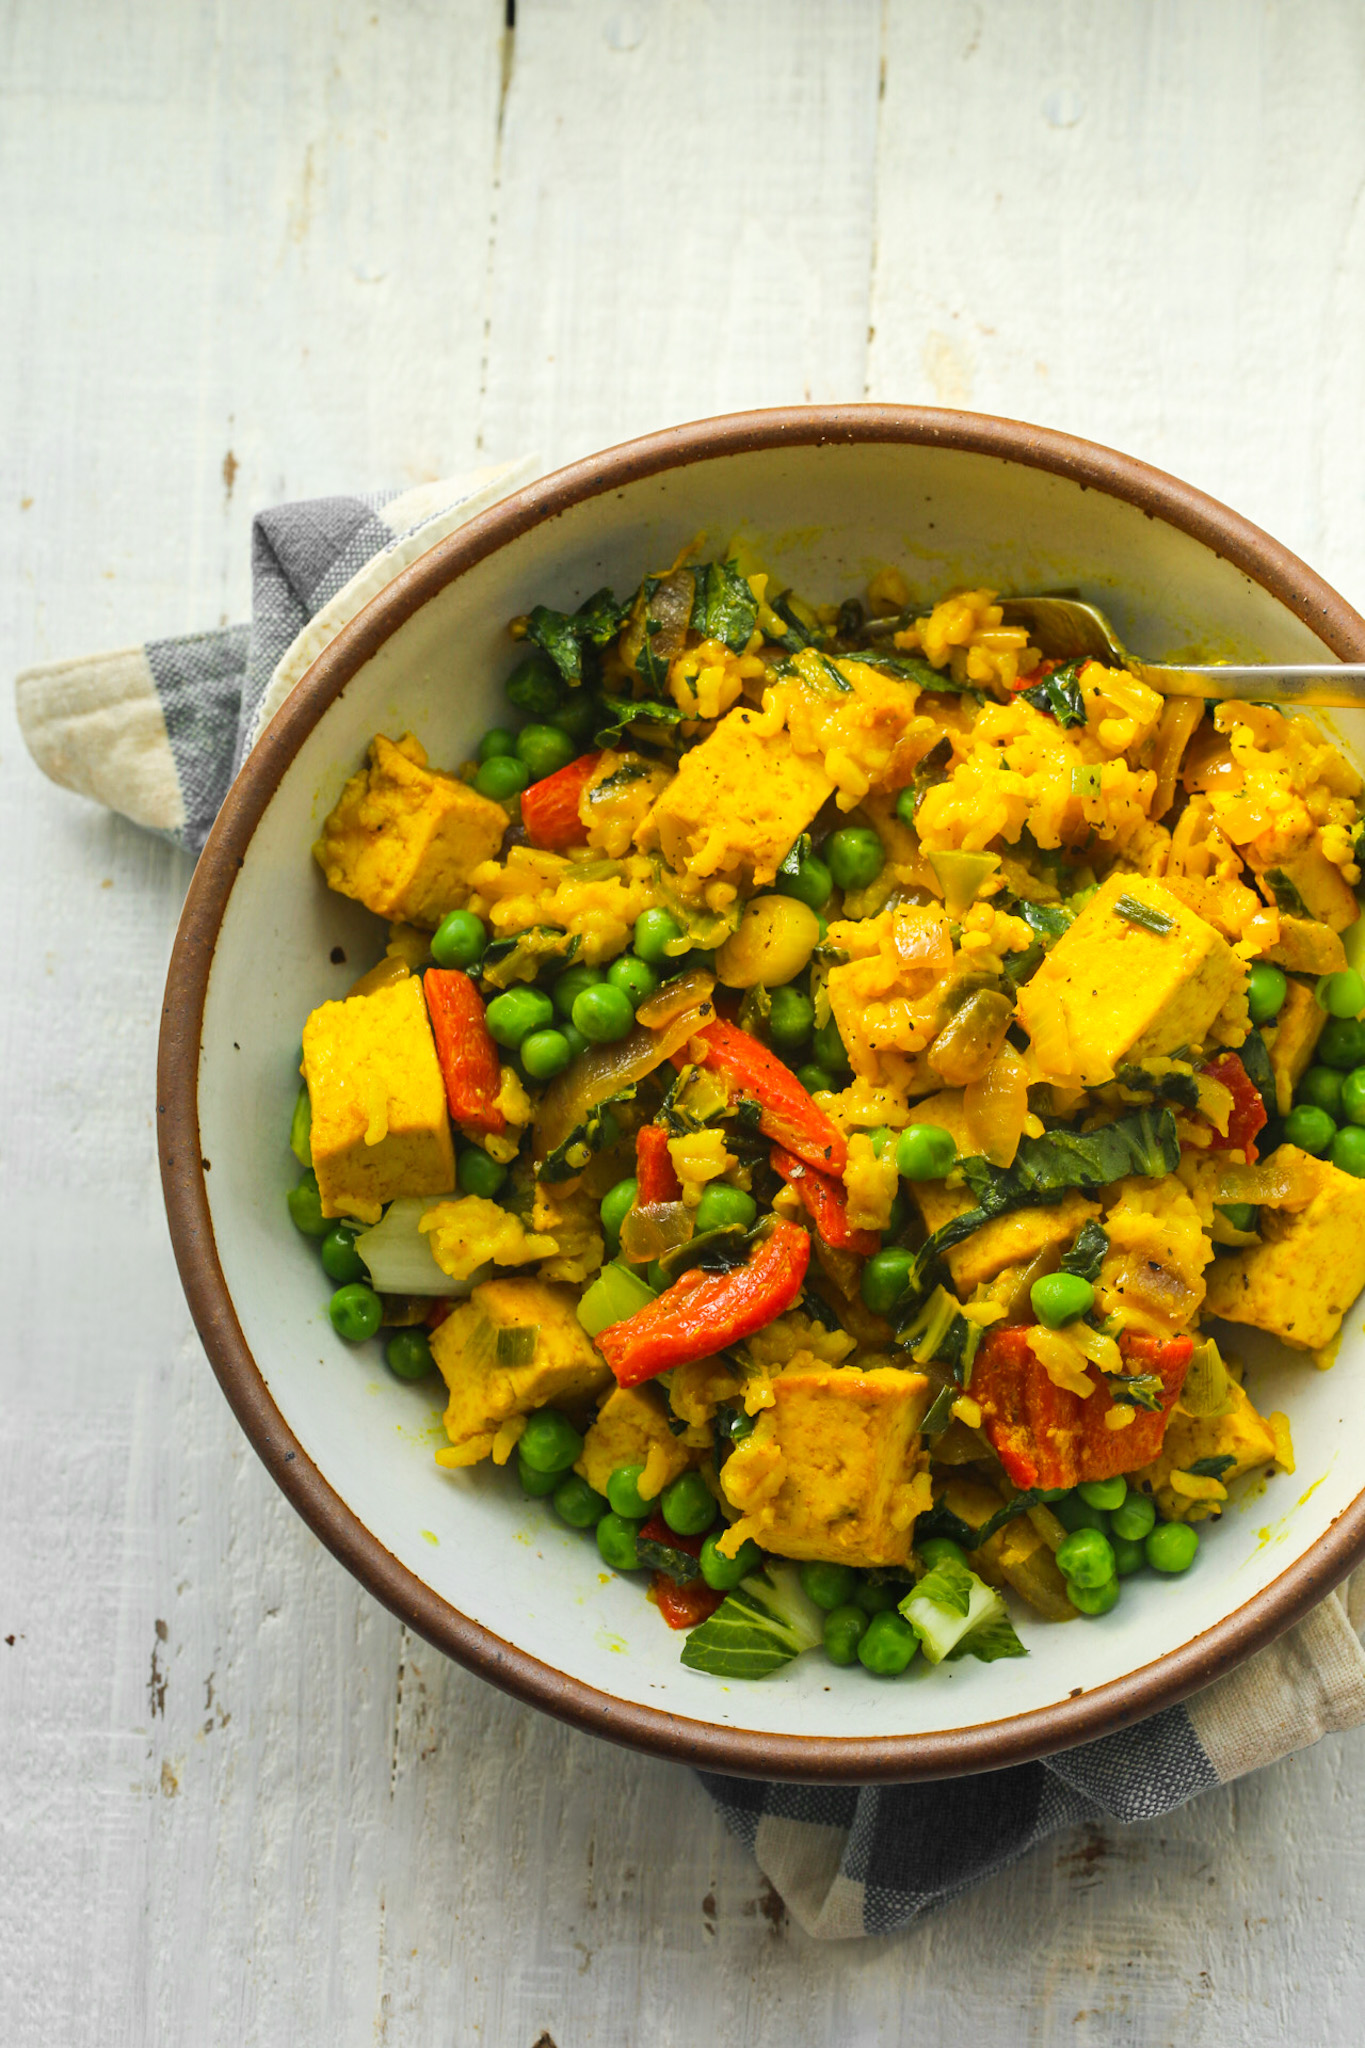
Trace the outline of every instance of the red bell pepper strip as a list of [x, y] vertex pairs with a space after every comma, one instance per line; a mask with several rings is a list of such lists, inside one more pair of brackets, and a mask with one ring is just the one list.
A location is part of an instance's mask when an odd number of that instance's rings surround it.
[[770, 1165], [797, 1193], [810, 1216], [822, 1241], [831, 1248], [846, 1250], [866, 1259], [880, 1249], [879, 1233], [850, 1226], [847, 1216], [847, 1199], [842, 1183], [833, 1176], [816, 1170], [780, 1146], [773, 1146], [770, 1156]]
[[642, 1208], [660, 1204], [678, 1202], [681, 1198], [681, 1184], [668, 1151], [668, 1133], [663, 1126], [651, 1123], [641, 1126], [636, 1139], [637, 1187], [636, 1205]]
[[583, 791], [597, 770], [602, 754], [596, 752], [582, 756], [530, 786], [520, 797], [521, 819], [531, 844], [539, 849], [560, 851], [586, 841], [586, 830], [579, 817], [579, 802]]
[[1082, 1482], [1109, 1478], [1141, 1468], [1159, 1454], [1170, 1410], [1179, 1396], [1194, 1347], [1190, 1336], [1166, 1340], [1124, 1333], [1119, 1344], [1125, 1364], [1160, 1378], [1163, 1390], [1160, 1411], [1135, 1410], [1132, 1422], [1119, 1429], [1107, 1428], [1104, 1418], [1114, 1405], [1106, 1380], [1092, 1369], [1095, 1391], [1086, 1399], [1055, 1385], [1027, 1343], [1029, 1330], [1021, 1325], [991, 1329], [978, 1352], [972, 1370], [968, 1395], [980, 1406], [986, 1433], [1013, 1484], [1022, 1489], [1072, 1487]]
[[1226, 1087], [1234, 1097], [1226, 1136], [1213, 1129], [1210, 1150], [1238, 1149], [1243, 1151], [1248, 1163], [1256, 1164], [1258, 1155], [1255, 1139], [1268, 1120], [1263, 1099], [1236, 1053], [1228, 1052], [1200, 1069], [1202, 1073]]
[[594, 1341], [622, 1387], [635, 1386], [670, 1368], [711, 1355], [756, 1333], [793, 1306], [799, 1298], [810, 1258], [810, 1239], [805, 1231], [793, 1223], [780, 1221], [757, 1243], [746, 1265], [719, 1274], [692, 1267], [662, 1294], [629, 1317], [602, 1330]]
[[464, 1131], [498, 1135], [506, 1129], [506, 1118], [495, 1102], [502, 1084], [498, 1051], [487, 1029], [482, 1001], [472, 980], [461, 971], [432, 968], [423, 977], [423, 987], [451, 1117]]
[[[718, 1018], [696, 1035], [709, 1048], [703, 1064], [723, 1075], [737, 1093], [757, 1100], [761, 1108], [760, 1127], [763, 1133], [810, 1166], [829, 1174], [841, 1175], [847, 1161], [847, 1147], [841, 1131], [820, 1110], [794, 1074], [755, 1038], [724, 1018]], [[687, 1048], [672, 1057], [680, 1068], [688, 1059]]]
[[662, 1616], [670, 1628], [676, 1630], [690, 1629], [711, 1616], [726, 1597], [700, 1579], [681, 1586], [664, 1572], [655, 1572], [652, 1583], [654, 1598]]

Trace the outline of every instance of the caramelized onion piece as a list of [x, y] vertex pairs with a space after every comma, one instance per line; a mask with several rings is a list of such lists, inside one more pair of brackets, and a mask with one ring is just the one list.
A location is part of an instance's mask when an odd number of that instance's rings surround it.
[[627, 1263], [634, 1265], [646, 1264], [662, 1257], [668, 1252], [689, 1242], [693, 1234], [693, 1217], [681, 1201], [632, 1207], [623, 1220], [620, 1235], [621, 1254]]
[[[595, 1046], [576, 1060], [550, 1084], [539, 1105], [534, 1128], [535, 1155], [538, 1161], [559, 1146], [586, 1117], [591, 1109], [648, 1075], [685, 1044], [691, 1036], [713, 1021], [716, 1014], [708, 992], [655, 1031], [638, 1024], [625, 1038], [614, 1043]], [[709, 990], [710, 977], [703, 977]]]

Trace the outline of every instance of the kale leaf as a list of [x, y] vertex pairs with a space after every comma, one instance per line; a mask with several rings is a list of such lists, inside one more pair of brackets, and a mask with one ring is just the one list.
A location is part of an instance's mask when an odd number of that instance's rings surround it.
[[537, 605], [527, 619], [527, 637], [547, 655], [568, 683], [575, 687], [583, 681], [583, 649], [586, 644], [597, 649], [605, 648], [620, 631], [629, 613], [629, 606], [618, 604], [609, 588], [604, 587], [591, 596], [571, 615]]
[[1208, 1477], [1221, 1481], [1223, 1477], [1237, 1462], [1236, 1456], [1232, 1454], [1219, 1454], [1200, 1458], [1183, 1469], [1194, 1476]]
[[747, 582], [739, 573], [735, 564], [728, 561], [703, 564], [695, 568], [695, 593], [690, 625], [701, 637], [720, 640], [733, 652], [742, 653], [755, 629], [759, 607]]
[[1272, 892], [1277, 907], [1284, 915], [1307, 918], [1310, 914], [1298, 888], [1282, 869], [1273, 868], [1265, 871], [1263, 879]]
[[1062, 1271], [1092, 1282], [1098, 1275], [1109, 1248], [1110, 1240], [1101, 1225], [1093, 1217], [1084, 1223], [1070, 1249], [1062, 1256], [1060, 1263]]
[[1051, 714], [1063, 728], [1086, 723], [1086, 712], [1078, 678], [1087, 658], [1082, 658], [1052, 671], [1042, 681], [1021, 693], [1024, 701], [1045, 714]]
[[595, 744], [600, 747], [614, 747], [620, 744], [628, 728], [637, 722], [647, 722], [655, 725], [677, 727], [685, 715], [676, 705], [649, 698], [638, 700], [603, 695], [602, 702], [613, 720], [595, 734]]
[[1116, 1080], [1124, 1087], [1176, 1103], [1181, 1107], [1192, 1111], [1198, 1109], [1199, 1097], [1197, 1085], [1193, 1075], [1174, 1072], [1154, 1076], [1138, 1066], [1123, 1065], [1117, 1069]]

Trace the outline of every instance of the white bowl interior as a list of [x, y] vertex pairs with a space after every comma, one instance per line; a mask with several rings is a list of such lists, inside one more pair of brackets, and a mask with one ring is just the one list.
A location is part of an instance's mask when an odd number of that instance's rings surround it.
[[[1365, 1434], [1360, 1308], [1352, 1309], [1333, 1371], [1262, 1345], [1247, 1383], [1258, 1405], [1291, 1415], [1299, 1468], [1234, 1503], [1183, 1580], [1129, 1582], [1118, 1610], [1095, 1625], [1021, 1622], [1029, 1657], [984, 1667], [971, 1659], [886, 1686], [808, 1656], [762, 1684], [726, 1684], [682, 1669], [679, 1645], [635, 1583], [604, 1572], [591, 1539], [560, 1527], [546, 1502], [527, 1502], [509, 1471], [442, 1472], [430, 1454], [442, 1438], [435, 1386], [403, 1386], [386, 1372], [377, 1343], [352, 1351], [330, 1331], [326, 1283], [310, 1248], [290, 1227], [282, 1198], [295, 1170], [285, 1145], [302, 1019], [383, 952], [382, 924], [326, 889], [308, 848], [374, 732], [415, 731], [438, 764], [454, 765], [501, 712], [500, 683], [514, 661], [504, 623], [536, 601], [571, 607], [604, 582], [622, 592], [700, 533], [714, 549], [741, 530], [785, 581], [822, 602], [860, 589], [873, 569], [894, 562], [921, 596], [967, 581], [1018, 590], [1074, 585], [1108, 609], [1126, 643], [1155, 658], [1202, 645], [1212, 656], [1315, 660], [1322, 643], [1276, 600], [1201, 543], [1096, 490], [992, 456], [891, 444], [784, 448], [698, 461], [577, 505], [500, 550], [423, 606], [346, 687], [301, 749], [260, 823], [225, 914], [208, 989], [200, 1067], [201, 1132], [217, 1251], [244, 1333], [283, 1417], [338, 1495], [403, 1566], [460, 1611], [560, 1672], [630, 1702], [748, 1731], [849, 1738], [953, 1730], [1048, 1706], [1149, 1665], [1243, 1606], [1305, 1552], [1361, 1488], [1349, 1446]], [[1340, 723], [1359, 754], [1365, 727], [1353, 716]]]

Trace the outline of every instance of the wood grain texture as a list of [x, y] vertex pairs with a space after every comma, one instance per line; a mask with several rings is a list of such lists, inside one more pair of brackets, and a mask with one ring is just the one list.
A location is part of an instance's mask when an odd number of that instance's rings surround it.
[[[1360, 341], [1365, 285], [1362, 16], [1347, 0], [1012, 6], [947, 0], [521, 0], [510, 47], [500, 0], [296, 2], [15, 0], [0, 12], [0, 415], [6, 423], [0, 642], [7, 666], [245, 615], [250, 513], [284, 497], [406, 482], [531, 448], [548, 464], [671, 420], [743, 404], [859, 395], [970, 404], [1097, 435], [1188, 476], [1266, 524], [1362, 601]], [[282, 1504], [231, 1422], [192, 1334], [167, 1249], [154, 1173], [152, 1063], [161, 978], [188, 866], [174, 851], [44, 785], [24, 758], [7, 704], [0, 753], [0, 1067], [6, 1098], [0, 1193], [8, 1309], [0, 1422], [0, 1715], [6, 1758], [0, 1865], [0, 2031], [6, 2043], [321, 2048], [370, 2042], [607, 2048], [958, 2041], [1131, 2048], [1353, 2039], [1362, 1999], [1365, 1749], [1344, 1737], [1151, 1826], [1071, 1835], [901, 1939], [822, 1948], [794, 1933], [689, 1776], [569, 1733], [445, 1664], [364, 1597]]]

